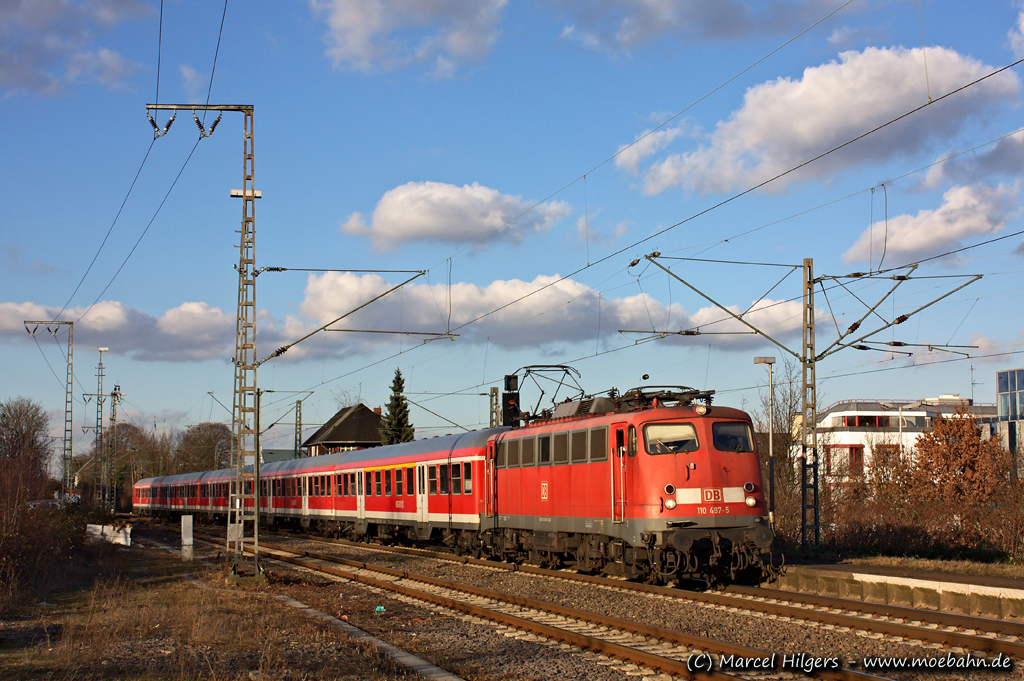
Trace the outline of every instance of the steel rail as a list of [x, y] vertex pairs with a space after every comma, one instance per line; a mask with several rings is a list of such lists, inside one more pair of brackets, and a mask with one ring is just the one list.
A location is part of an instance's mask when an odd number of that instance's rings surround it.
[[[910, 624], [880, 620], [841, 613], [825, 613], [794, 605], [761, 602], [729, 595], [730, 592], [788, 601], [815, 607], [825, 607], [938, 625], [1017, 636], [1024, 640], [1024, 624], [986, 618], [870, 603], [824, 596], [749, 587], [730, 586], [725, 593], [686, 591], [675, 588], [610, 579], [606, 577], [542, 568], [531, 565], [505, 564], [491, 561], [403, 547], [371, 546], [375, 550], [427, 557], [454, 562], [594, 584], [630, 591], [674, 597], [713, 605], [735, 607], [782, 616], [921, 640], [995, 653], [1002, 652], [1024, 660], [1024, 643], [1005, 641], [963, 633], [929, 629]], [[346, 541], [318, 539], [319, 541], [362, 547], [366, 545]]]
[[[620, 619], [539, 600], [457, 583], [428, 576], [325, 554], [263, 543], [261, 547], [282, 553], [300, 555], [312, 559], [385, 574], [396, 578], [422, 583], [520, 607], [541, 611], [665, 641], [678, 645], [744, 658], [764, 658], [772, 655], [763, 651], [687, 634], [675, 630]], [[602, 646], [614, 646], [606, 650], [570, 640], [566, 642], [670, 673], [697, 679], [684, 663], [594, 638]], [[407, 595], [423, 599], [423, 591], [397, 589], [401, 585], [339, 570], [343, 575], [332, 572], [333, 568], [285, 556], [273, 556], [279, 560], [311, 569], [321, 570], [381, 588], [396, 589]], [[580, 635], [510, 615], [498, 613], [503, 617], [512, 617], [527, 624], [510, 625], [563, 641], [562, 634]], [[815, 670], [818, 677], [848, 681], [861, 681], [882, 678], [848, 669], [833, 670]], [[428, 600], [438, 598], [446, 600], [445, 605], [478, 616], [496, 620], [494, 611], [430, 593]], [[643, 655], [642, 661], [625, 657], [625, 650], [631, 655]], [[735, 678], [727, 675], [700, 678]], [[543, 627], [546, 632], [535, 631], [533, 627]], [[672, 662], [672, 669], [665, 665]]]

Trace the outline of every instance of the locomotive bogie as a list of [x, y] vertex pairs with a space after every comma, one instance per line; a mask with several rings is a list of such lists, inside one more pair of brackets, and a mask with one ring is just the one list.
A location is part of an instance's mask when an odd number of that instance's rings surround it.
[[[756, 445], [749, 415], [724, 407], [660, 406], [550, 421], [515, 429], [499, 428], [375, 448], [262, 465], [259, 498], [261, 524], [311, 527], [335, 536], [391, 542], [437, 541], [464, 555], [613, 574], [663, 583], [698, 577], [713, 582], [768, 579], [777, 572], [770, 563], [774, 535], [768, 523]], [[225, 518], [230, 496], [230, 470], [140, 480], [135, 487], [136, 508], [144, 513], [187, 514]]]

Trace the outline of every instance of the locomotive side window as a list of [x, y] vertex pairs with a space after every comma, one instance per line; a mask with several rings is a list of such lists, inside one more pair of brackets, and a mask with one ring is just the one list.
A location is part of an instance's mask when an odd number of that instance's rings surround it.
[[399, 497], [403, 495], [403, 469], [395, 469], [395, 496]]
[[595, 428], [590, 430], [590, 461], [606, 461], [608, 456], [607, 439], [607, 428]]
[[698, 437], [694, 426], [690, 423], [657, 423], [644, 426], [644, 435], [647, 453], [656, 455], [665, 454], [686, 453], [696, 451], [699, 447]]
[[535, 461], [535, 438], [531, 437], [521, 440], [520, 451], [520, 466], [533, 466]]
[[571, 459], [572, 463], [587, 463], [587, 430], [580, 430], [571, 432]]
[[628, 448], [627, 453], [629, 457], [636, 457], [638, 449], [637, 444], [637, 432], [635, 426], [630, 425], [628, 429]]
[[553, 462], [556, 464], [564, 464], [568, 463], [568, 433], [556, 433], [553, 437]]
[[410, 467], [406, 469], [406, 496], [414, 496], [414, 468]]
[[537, 437], [538, 449], [538, 463], [544, 465], [550, 464], [551, 460], [551, 438], [547, 435]]
[[435, 466], [428, 466], [428, 493], [431, 495], [437, 495], [437, 474]]
[[507, 441], [500, 441], [497, 445], [495, 457], [495, 468], [506, 468], [507, 452]]
[[440, 475], [439, 473], [440, 481], [440, 494], [445, 495], [449, 494], [449, 469], [448, 465], [443, 464], [439, 466]]
[[464, 479], [464, 493], [468, 495], [472, 493], [473, 488], [472, 481], [472, 464], [468, 462], [463, 463]]
[[741, 422], [719, 422], [712, 424], [713, 441], [715, 449], [725, 452], [750, 453], [754, 451], [753, 440], [748, 424]]
[[462, 494], [461, 463], [455, 463], [451, 465], [451, 484], [452, 494]]
[[519, 466], [520, 442], [519, 440], [510, 440], [507, 443], [508, 445], [507, 464], [510, 468]]

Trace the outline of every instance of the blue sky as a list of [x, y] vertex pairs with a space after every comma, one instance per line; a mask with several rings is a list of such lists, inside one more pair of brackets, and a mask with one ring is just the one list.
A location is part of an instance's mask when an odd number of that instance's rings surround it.
[[[588, 392], [651, 383], [716, 389], [721, 403], [752, 408], [766, 375], [753, 356], [784, 352], [750, 335], [650, 336], [619, 331], [740, 330], [719, 310], [641, 258], [644, 254], [791, 265], [813, 257], [817, 276], [888, 269], [1019, 232], [1022, 227], [1020, 171], [1024, 165], [1020, 65], [952, 93], [1024, 56], [1021, 4], [884, 0], [695, 3], [660, 0], [609, 0], [587, 3], [489, 0], [254, 2], [220, 4], [170, 0], [160, 3], [139, 0], [39, 0], [0, 7], [0, 124], [4, 161], [0, 166], [0, 344], [0, 398], [28, 395], [62, 420], [64, 359], [53, 337], [25, 333], [26, 319], [75, 320], [75, 449], [84, 450], [95, 409], [80, 394], [95, 391], [96, 347], [105, 346], [106, 390], [120, 383], [132, 421], [160, 429], [231, 418], [214, 399], [231, 403], [239, 202], [228, 191], [241, 186], [242, 115], [230, 112], [185, 164], [199, 133], [183, 110], [167, 135], [154, 141], [145, 106], [160, 101], [255, 105], [257, 265], [315, 269], [426, 270], [425, 276], [347, 320], [347, 328], [455, 332], [457, 338], [426, 343], [401, 335], [321, 333], [261, 367], [258, 381], [268, 394], [264, 424], [284, 418], [266, 445], [291, 446], [291, 406], [301, 396], [306, 426], [323, 423], [347, 394], [382, 406], [395, 368], [401, 367], [411, 399], [467, 428], [487, 425], [487, 389], [524, 364], [572, 363]], [[979, 402], [994, 402], [994, 371], [1024, 365], [1019, 304], [1022, 239], [1017, 235], [923, 263], [864, 327], [910, 312], [980, 273], [985, 277], [876, 338], [910, 343], [980, 346], [962, 355], [917, 346], [909, 356], [845, 350], [818, 364], [824, 402], [856, 398], [907, 399], [972, 391]], [[404, 279], [403, 274], [264, 273], [258, 280], [259, 356], [343, 314]], [[800, 275], [782, 268], [663, 259], [677, 275], [749, 319], [799, 353]], [[839, 286], [830, 280], [818, 301], [818, 346], [830, 343], [894, 283], [878, 277]], [[749, 193], [745, 191], [929, 102], [936, 103]], [[414, 406], [420, 436], [450, 432], [454, 426]]]

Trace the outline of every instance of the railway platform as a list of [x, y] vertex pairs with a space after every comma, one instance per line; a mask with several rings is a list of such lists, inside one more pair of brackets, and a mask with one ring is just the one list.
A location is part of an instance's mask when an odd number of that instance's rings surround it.
[[1010, 620], [1024, 619], [1024, 579], [987, 575], [975, 575], [936, 571], [926, 571], [897, 567], [845, 564], [798, 564], [788, 566], [785, 574], [772, 587], [787, 591], [825, 595], [879, 604], [919, 608], [983, 617]]

